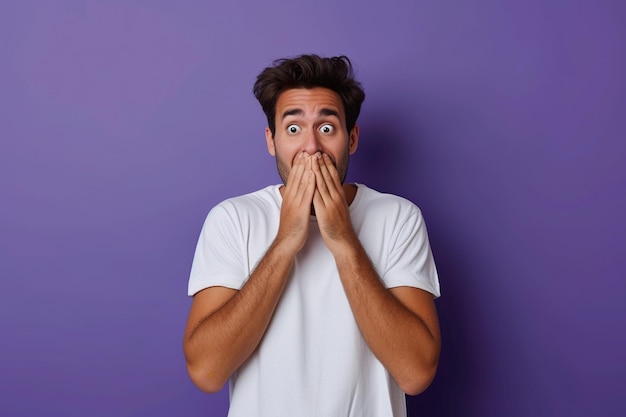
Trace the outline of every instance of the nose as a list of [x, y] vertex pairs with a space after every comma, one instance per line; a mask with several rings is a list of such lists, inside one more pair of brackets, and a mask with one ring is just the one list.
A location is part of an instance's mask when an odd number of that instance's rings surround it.
[[322, 151], [321, 144], [315, 130], [310, 130], [306, 135], [304, 139], [303, 146], [303, 150], [310, 155], [312, 155], [319, 151], [320, 152]]

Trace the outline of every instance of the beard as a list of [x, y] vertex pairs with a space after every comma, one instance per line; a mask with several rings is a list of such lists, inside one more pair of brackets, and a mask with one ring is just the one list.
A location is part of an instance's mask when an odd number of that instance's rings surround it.
[[[339, 165], [332, 155], [328, 155], [332, 163], [338, 172], [341, 184], [343, 185], [347, 174], [348, 164], [348, 150], [346, 149], [341, 158]], [[293, 161], [291, 166], [286, 164], [277, 154], [275, 158], [276, 161], [277, 169], [282, 181], [285, 186], [287, 185], [288, 179]]]

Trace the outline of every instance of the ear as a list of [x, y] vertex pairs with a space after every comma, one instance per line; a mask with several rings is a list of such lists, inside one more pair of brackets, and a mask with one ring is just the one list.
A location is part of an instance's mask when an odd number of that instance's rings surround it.
[[349, 155], [351, 155], [355, 153], [357, 149], [358, 145], [359, 131], [359, 126], [355, 124], [355, 125], [350, 133], [349, 138]]
[[266, 143], [268, 151], [271, 156], [275, 156], [275, 145], [273, 136], [269, 127], [266, 127], [265, 131]]

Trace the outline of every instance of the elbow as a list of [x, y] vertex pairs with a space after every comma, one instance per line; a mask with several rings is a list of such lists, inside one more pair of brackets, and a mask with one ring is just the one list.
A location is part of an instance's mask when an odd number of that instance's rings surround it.
[[188, 363], [187, 368], [188, 373], [191, 380], [197, 388], [206, 393], [217, 393], [223, 388], [227, 381], [227, 378], [218, 377], [215, 373], [201, 367], [193, 366]]
[[425, 377], [421, 376], [418, 378], [413, 378], [412, 380], [403, 382], [402, 384], [399, 384], [402, 391], [411, 396], [415, 396], [420, 394], [426, 390], [431, 383], [434, 378], [434, 372], [431, 376]]
[[438, 361], [435, 360], [426, 366], [422, 366], [418, 369], [405, 376], [397, 381], [400, 389], [408, 395], [413, 396], [420, 394], [428, 388], [432, 382], [436, 374], [438, 366]]
[[185, 339], [183, 343], [183, 350], [186, 362], [187, 373], [195, 386], [202, 391], [206, 393], [217, 393], [222, 389], [228, 380], [228, 376], [221, 376], [224, 374], [213, 367], [210, 361], [205, 357], [199, 356], [196, 352], [195, 355], [191, 348], [189, 339]]

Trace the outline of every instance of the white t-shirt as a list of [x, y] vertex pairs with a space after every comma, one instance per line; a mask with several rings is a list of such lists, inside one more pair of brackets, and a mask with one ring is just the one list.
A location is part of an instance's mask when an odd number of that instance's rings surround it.
[[[388, 372], [370, 350], [360, 333], [344, 292], [333, 256], [323, 242], [315, 217], [311, 215], [309, 236], [305, 246], [296, 257], [285, 288], [268, 328], [258, 348], [230, 379], [230, 403], [229, 417], [292, 417], [296, 416], [363, 417], [406, 416], [405, 396]], [[240, 289], [275, 238], [278, 229], [282, 197], [277, 184], [253, 193], [226, 200], [211, 210], [206, 219], [195, 252], [188, 289], [189, 296], [212, 285]], [[414, 204], [403, 198], [375, 191], [357, 183], [358, 190], [349, 210], [353, 227], [386, 288], [409, 286], [423, 289], [438, 297], [440, 293], [438, 278], [421, 212]]]

